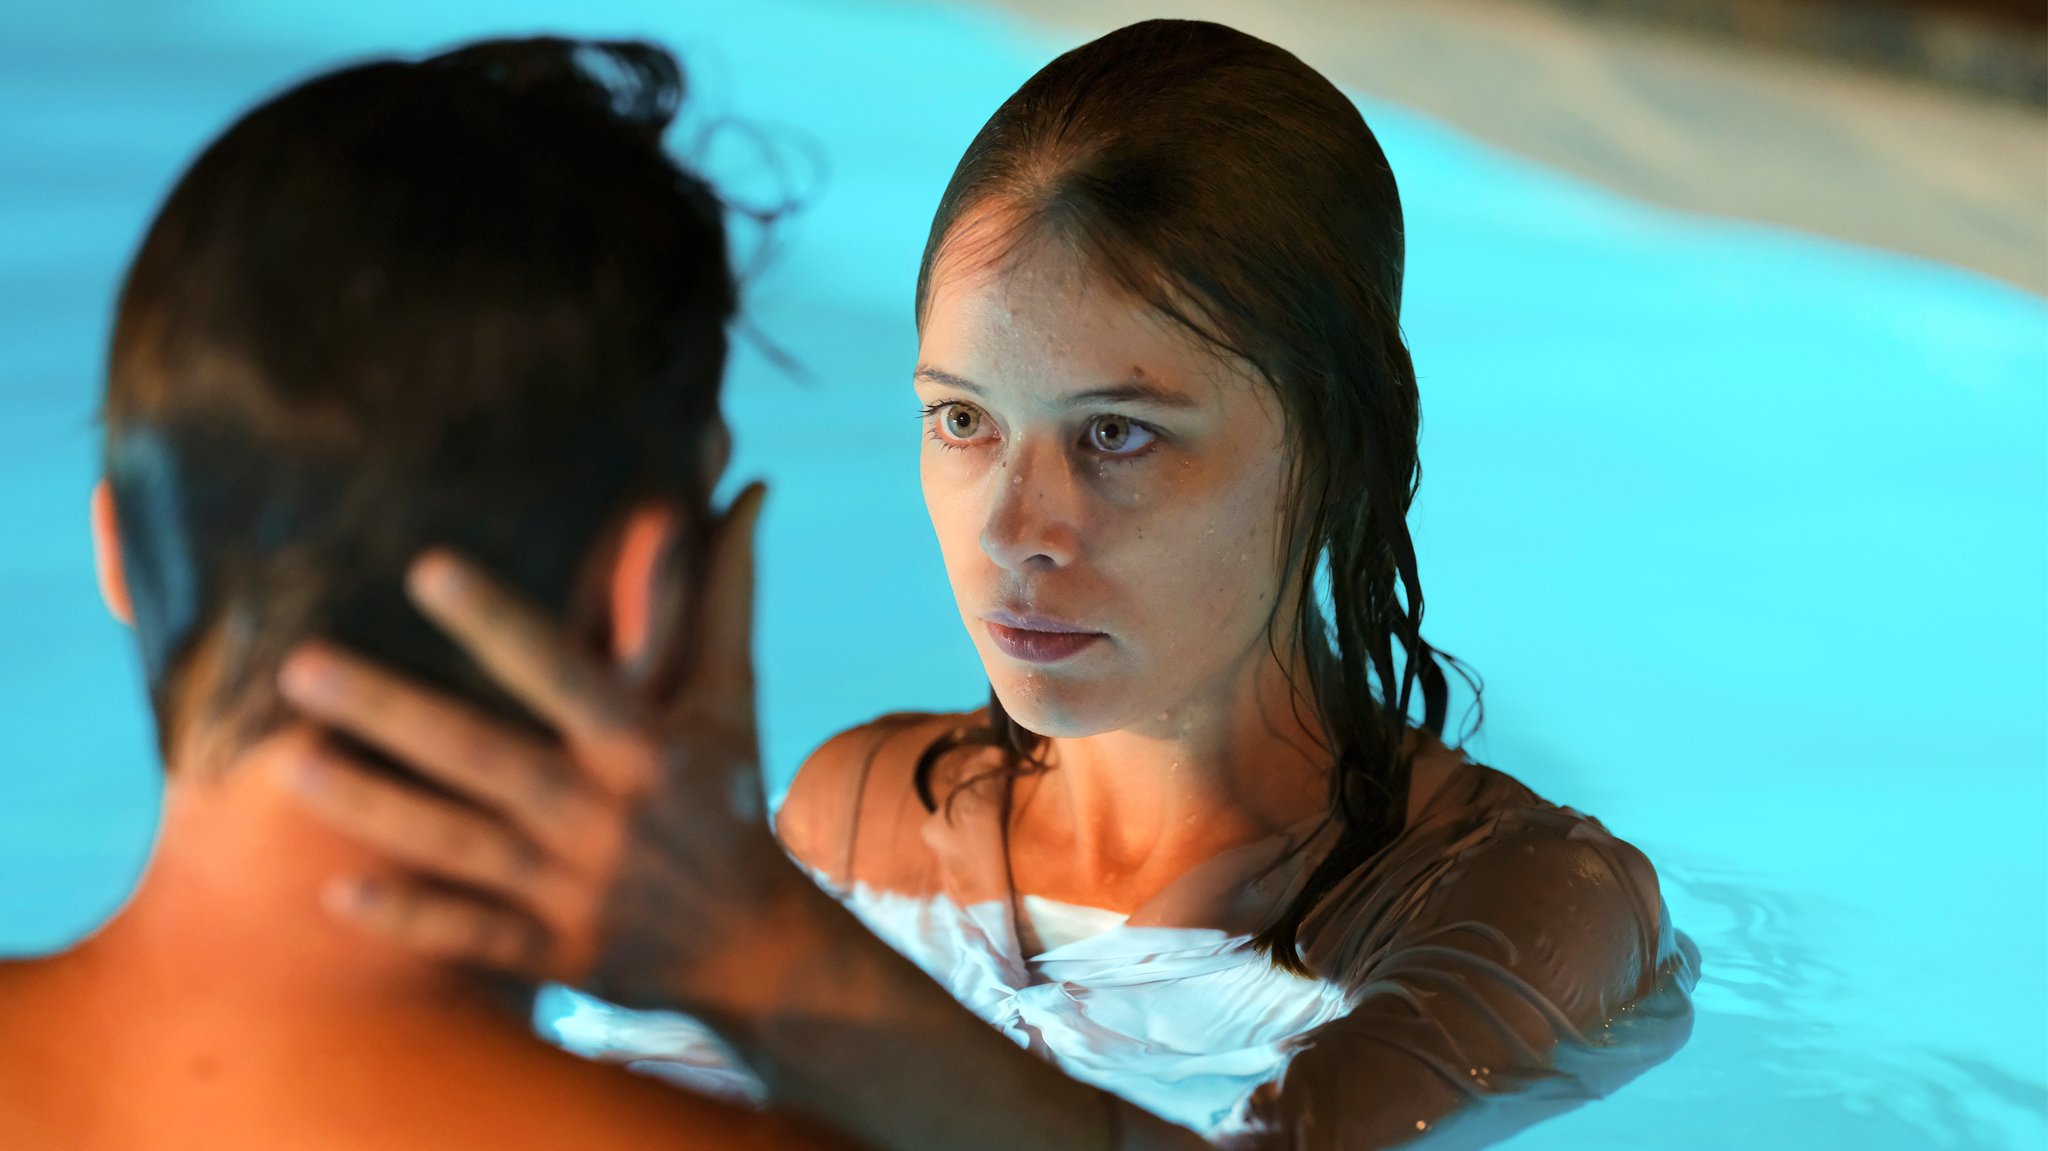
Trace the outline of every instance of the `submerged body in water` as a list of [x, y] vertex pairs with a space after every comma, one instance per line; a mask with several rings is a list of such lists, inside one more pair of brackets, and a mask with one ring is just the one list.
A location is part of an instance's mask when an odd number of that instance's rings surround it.
[[[1284, 970], [1253, 945], [1254, 936], [1309, 875], [1333, 828], [1320, 818], [1212, 858], [1128, 913], [1043, 900], [1011, 886], [1005, 829], [1012, 781], [963, 763], [950, 770], [956, 800], [927, 812], [910, 782], [918, 751], [963, 716], [890, 716], [837, 740], [868, 745], [839, 772], [813, 758], [780, 821], [791, 848], [827, 890], [983, 1019], [1065, 1071], [1227, 1146], [1381, 1147], [1422, 1136], [1410, 1146], [1480, 1146], [1613, 1090], [1673, 1054], [1689, 1036], [1700, 953], [1672, 924], [1649, 861], [1591, 817], [1542, 799], [1510, 776], [1432, 741], [1417, 757], [1407, 825], [1398, 840], [1320, 900], [1301, 932], [1309, 976]], [[628, 1013], [582, 998], [553, 1028], [564, 1045], [725, 1095], [760, 1098], [761, 1089], [705, 1029], [682, 1017]]]

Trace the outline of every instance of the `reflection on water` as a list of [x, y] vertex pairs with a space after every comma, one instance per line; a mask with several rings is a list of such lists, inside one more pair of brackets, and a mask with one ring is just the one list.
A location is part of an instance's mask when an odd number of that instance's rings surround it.
[[1825, 1002], [1830, 988], [1840, 988], [1844, 974], [1797, 937], [1797, 925], [1806, 919], [1795, 898], [1763, 888], [1761, 876], [1738, 877], [1726, 873], [1712, 874], [1666, 863], [1658, 872], [1667, 897], [1688, 906], [1685, 927], [1712, 959], [1703, 972], [1701, 985], [1738, 1000], [1753, 1013], [1780, 1020], [1796, 1017], [1807, 1005]]
[[[1668, 866], [1659, 869], [1668, 898], [1687, 909], [1683, 920], [1707, 958], [1696, 999], [1700, 1013], [1691, 1044], [1681, 1056], [1690, 1094], [1732, 1101], [1729, 1126], [1715, 1128], [1720, 1136], [1782, 1141], [1787, 1130], [1827, 1132], [1832, 1145], [1879, 1151], [1940, 1147], [1966, 1151], [1989, 1151], [2016, 1146], [2008, 1138], [2016, 1125], [2048, 1127], [2048, 1088], [1934, 1043], [1887, 1049], [1847, 1043], [1841, 1010], [1855, 977], [1804, 931], [1822, 902], [1768, 890], [1763, 875]], [[1944, 979], [1930, 982], [1929, 994], [1955, 994]]]

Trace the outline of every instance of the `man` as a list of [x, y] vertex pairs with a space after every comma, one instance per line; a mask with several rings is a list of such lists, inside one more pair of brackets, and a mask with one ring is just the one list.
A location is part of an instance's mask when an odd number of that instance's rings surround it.
[[665, 158], [657, 140], [681, 101], [675, 61], [647, 45], [485, 42], [421, 62], [378, 61], [320, 76], [257, 107], [206, 150], [169, 195], [130, 269], [114, 330], [105, 410], [107, 475], [92, 501], [102, 587], [113, 614], [136, 628], [167, 776], [157, 853], [129, 906], [99, 933], [63, 955], [0, 967], [0, 1148], [42, 1149], [610, 1148], [814, 1147], [828, 1144], [789, 1121], [740, 1111], [546, 1046], [528, 1028], [532, 991], [417, 958], [335, 923], [320, 907], [321, 880], [370, 859], [288, 800], [276, 768], [317, 737], [285, 715], [274, 687], [284, 651], [307, 636], [326, 637], [507, 718], [532, 722], [406, 603], [402, 573], [421, 548], [445, 544], [476, 557], [650, 679], [682, 657], [664, 647], [708, 532], [708, 494], [727, 453], [716, 401], [735, 296], [719, 204], [709, 187]]

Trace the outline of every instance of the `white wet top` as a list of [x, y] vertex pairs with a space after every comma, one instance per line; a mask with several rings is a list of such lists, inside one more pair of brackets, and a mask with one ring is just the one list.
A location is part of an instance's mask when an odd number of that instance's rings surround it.
[[[1000, 806], [963, 792], [954, 811], [925, 812], [906, 780], [859, 779], [861, 819], [836, 878], [813, 873], [874, 932], [1017, 1043], [1080, 1078], [1231, 1147], [1322, 1149], [1484, 1144], [1579, 1103], [1603, 1096], [1675, 1051], [1689, 1034], [1699, 952], [1670, 923], [1648, 861], [1589, 817], [1539, 799], [1507, 775], [1461, 758], [1442, 786], [1415, 807], [1400, 839], [1318, 901], [1299, 933], [1311, 978], [1284, 971], [1250, 945], [1253, 935], [1304, 881], [1330, 827], [1320, 819], [1196, 867], [1127, 918], [1010, 892], [1000, 850]], [[676, 1016], [631, 1014], [579, 997], [556, 1032], [570, 1049], [617, 1059], [715, 1093], [760, 1098], [761, 1089], [702, 1027]], [[853, 857], [914, 831], [930, 849], [911, 870], [876, 868], [876, 883]], [[1028, 956], [1016, 922], [1021, 909], [1049, 946]], [[890, 803], [899, 784], [909, 806]]]
[[1027, 938], [1036, 940], [1036, 954], [1052, 950], [1102, 933], [1127, 922], [1128, 915], [1107, 909], [1057, 901], [1034, 895], [1023, 895], [1019, 903]]
[[[865, 925], [947, 987], [956, 998], [1025, 1048], [1056, 1062], [1075, 1077], [1115, 1091], [1156, 1113], [1197, 1130], [1220, 1133], [1232, 1127], [1232, 1115], [1254, 1088], [1277, 1077], [1288, 1061], [1290, 1039], [1343, 1013], [1347, 997], [1334, 985], [1286, 973], [1222, 931], [1167, 927], [1125, 928], [1124, 915], [1026, 896], [1034, 924], [1042, 938], [1066, 940], [1026, 959], [1006, 904], [991, 901], [959, 909], [943, 897], [924, 901], [861, 887], [841, 898]], [[572, 1013], [555, 1023], [558, 1041], [583, 1055], [632, 1061], [637, 1068], [722, 1097], [759, 1100], [765, 1092], [707, 1028], [679, 1015], [627, 1011], [577, 995]]]

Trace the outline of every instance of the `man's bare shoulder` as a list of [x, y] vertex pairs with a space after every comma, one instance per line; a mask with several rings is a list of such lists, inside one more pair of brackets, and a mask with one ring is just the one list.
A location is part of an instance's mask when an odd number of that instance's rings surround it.
[[313, 1095], [279, 1116], [287, 1125], [310, 1120], [299, 1136], [252, 1142], [249, 1147], [342, 1148], [378, 1147], [381, 1151], [439, 1151], [452, 1147], [491, 1148], [495, 1151], [741, 1151], [843, 1151], [852, 1147], [799, 1120], [750, 1111], [669, 1085], [616, 1066], [585, 1061], [527, 1033], [464, 1029], [458, 1021], [426, 1039], [408, 1025], [386, 1033], [405, 1044], [401, 1050], [376, 1051], [376, 1043], [365, 1043], [332, 1066], [299, 1069], [308, 1082], [288, 1087], [278, 1095]]
[[479, 1018], [473, 1012], [427, 1006], [401, 1014], [379, 1011], [350, 1018], [319, 1010], [256, 1022], [229, 1017], [203, 1036], [186, 1027], [129, 1026], [124, 1044], [111, 1050], [90, 1025], [75, 1033], [44, 1027], [27, 1034], [0, 1025], [0, 1147], [80, 1151], [358, 1151], [441, 1151], [453, 1147], [488, 1147], [496, 1151], [712, 1151], [716, 1149], [842, 1151], [852, 1147], [806, 1122], [739, 1109], [614, 1067], [591, 1063], [546, 1044], [512, 1020]]
[[927, 814], [914, 782], [920, 760], [943, 736], [987, 722], [986, 708], [968, 712], [935, 713], [919, 712], [890, 713], [835, 735], [814, 751], [800, 768], [775, 818], [776, 834], [791, 855], [837, 885], [864, 882], [892, 887], [915, 862], [903, 858], [905, 846], [915, 853], [918, 829]]
[[375, 1144], [381, 1148], [428, 1149], [469, 1146], [540, 1151], [571, 1147], [593, 1151], [689, 1151], [719, 1149], [831, 1151], [853, 1147], [807, 1121], [743, 1109], [642, 1076], [617, 1066], [592, 1063], [537, 1041], [495, 1050], [486, 1058], [452, 1061], [455, 1068], [421, 1069], [429, 1090], [414, 1094], [420, 1113]]

